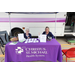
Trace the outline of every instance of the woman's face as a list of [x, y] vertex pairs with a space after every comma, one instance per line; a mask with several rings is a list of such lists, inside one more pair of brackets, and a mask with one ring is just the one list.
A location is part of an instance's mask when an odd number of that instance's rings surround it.
[[26, 30], [26, 34], [30, 33], [29, 32], [29, 30]]
[[46, 28], [45, 31], [47, 34], [49, 32], [49, 28]]

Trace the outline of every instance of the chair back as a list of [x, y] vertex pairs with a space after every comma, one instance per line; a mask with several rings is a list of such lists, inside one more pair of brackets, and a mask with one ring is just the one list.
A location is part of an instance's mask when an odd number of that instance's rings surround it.
[[0, 44], [3, 48], [4, 47], [3, 44], [3, 42], [1, 38], [0, 39]]
[[0, 31], [0, 37], [5, 45], [6, 44], [9, 42], [9, 39], [7, 31]]
[[67, 50], [66, 55], [69, 57], [75, 57], [75, 47], [73, 48], [71, 48]]

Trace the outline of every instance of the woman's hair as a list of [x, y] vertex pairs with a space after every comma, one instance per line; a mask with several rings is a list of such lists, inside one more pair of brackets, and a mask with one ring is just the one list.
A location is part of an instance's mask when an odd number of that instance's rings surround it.
[[26, 28], [26, 31], [29, 31], [29, 28]]
[[48, 25], [47, 27], [46, 25], [45, 29], [48, 28], [49, 29]]

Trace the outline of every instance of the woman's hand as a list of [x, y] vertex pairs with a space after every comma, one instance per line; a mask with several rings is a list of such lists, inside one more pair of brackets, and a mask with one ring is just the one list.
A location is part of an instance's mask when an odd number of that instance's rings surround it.
[[30, 38], [29, 36], [28, 39]]

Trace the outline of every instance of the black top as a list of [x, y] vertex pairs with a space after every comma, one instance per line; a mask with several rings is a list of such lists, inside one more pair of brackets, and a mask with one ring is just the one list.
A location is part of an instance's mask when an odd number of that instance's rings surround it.
[[26, 38], [27, 40], [28, 37], [31, 38], [31, 34], [29, 33], [27, 37], [25, 32], [24, 34], [24, 38]]
[[[47, 40], [48, 38], [48, 36], [54, 38], [54, 36], [50, 31], [47, 35]], [[45, 30], [42, 34], [46, 34]]]

